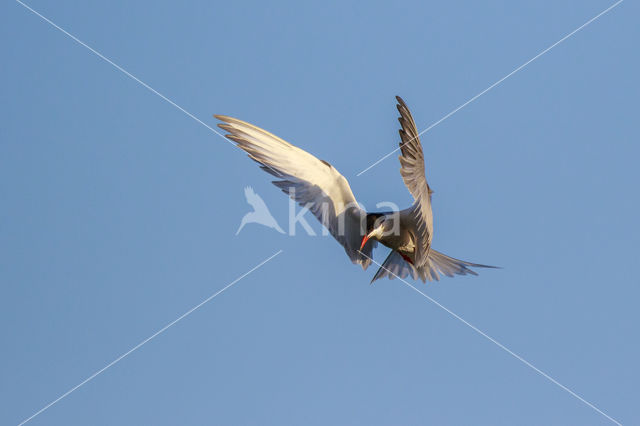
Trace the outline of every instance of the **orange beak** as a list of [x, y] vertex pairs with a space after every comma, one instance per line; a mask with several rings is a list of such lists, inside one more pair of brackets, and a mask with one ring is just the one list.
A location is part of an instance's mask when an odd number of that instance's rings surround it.
[[369, 236], [367, 235], [365, 235], [362, 240], [361, 247], [360, 245], [360, 249], [361, 251], [367, 242], [369, 238]]

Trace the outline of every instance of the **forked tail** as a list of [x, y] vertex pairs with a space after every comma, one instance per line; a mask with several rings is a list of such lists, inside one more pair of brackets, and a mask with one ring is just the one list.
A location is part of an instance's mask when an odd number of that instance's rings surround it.
[[498, 267], [468, 262], [453, 258], [431, 249], [428, 256], [428, 262], [424, 265], [417, 268], [412, 264], [406, 261], [397, 251], [393, 250], [388, 256], [373, 278], [371, 283], [386, 276], [390, 279], [399, 278], [404, 278], [410, 275], [414, 280], [419, 279], [424, 282], [428, 281], [439, 280], [440, 274], [452, 277], [455, 275], [479, 275], [470, 267], [477, 268], [498, 268]]

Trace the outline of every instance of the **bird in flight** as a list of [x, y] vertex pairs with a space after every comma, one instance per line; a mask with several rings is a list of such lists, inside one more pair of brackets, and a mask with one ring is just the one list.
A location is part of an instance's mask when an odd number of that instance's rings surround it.
[[386, 276], [390, 279], [410, 277], [424, 281], [439, 280], [440, 274], [448, 276], [472, 274], [478, 275], [472, 268], [495, 268], [490, 266], [459, 260], [438, 252], [431, 247], [433, 235], [433, 219], [431, 205], [432, 191], [426, 180], [423, 152], [416, 125], [406, 104], [400, 97], [396, 95], [400, 126], [400, 173], [406, 186], [414, 199], [413, 205], [406, 209], [394, 212], [366, 212], [357, 202], [346, 179], [330, 164], [256, 126], [228, 116], [214, 115], [221, 122], [218, 126], [229, 133], [225, 136], [242, 149], [268, 173], [277, 178], [272, 183], [301, 205], [309, 209], [343, 247], [351, 261], [366, 270], [372, 260], [372, 251], [378, 242], [390, 248], [391, 252], [372, 279], [371, 283]]
[[254, 210], [245, 214], [241, 221], [241, 223], [236, 233], [237, 236], [247, 223], [257, 223], [274, 229], [283, 235], [284, 232], [270, 212], [263, 200], [249, 185], [245, 189], [245, 197], [248, 203], [252, 206]]

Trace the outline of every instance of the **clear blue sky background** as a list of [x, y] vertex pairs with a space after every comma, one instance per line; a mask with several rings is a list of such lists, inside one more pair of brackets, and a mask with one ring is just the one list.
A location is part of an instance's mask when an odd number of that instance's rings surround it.
[[[235, 236], [241, 217], [249, 210], [242, 189], [251, 184], [285, 227], [289, 202], [243, 153], [19, 5], [10, 1], [1, 4], [0, 190], [0, 424], [16, 424], [281, 248], [281, 255], [33, 420], [31, 425], [196, 424], [242, 425], [609, 424], [608, 420], [396, 280], [368, 284], [376, 269], [364, 271], [352, 265], [334, 239], [304, 236], [290, 237], [253, 224]], [[435, 248], [456, 257], [506, 268], [481, 272], [480, 277], [458, 277], [418, 287], [624, 424], [638, 424], [640, 344], [638, 340], [640, 176], [638, 134], [640, 7], [628, 0], [423, 136], [429, 183], [434, 188]], [[399, 176], [396, 155], [362, 176], [354, 175], [398, 144], [394, 94], [405, 97], [421, 130], [612, 4], [608, 1], [347, 3], [175, 2], [34, 2], [33, 7], [213, 127], [213, 113], [233, 115], [263, 127], [331, 162], [348, 178], [358, 199], [371, 209], [380, 200], [406, 205], [412, 201]]]

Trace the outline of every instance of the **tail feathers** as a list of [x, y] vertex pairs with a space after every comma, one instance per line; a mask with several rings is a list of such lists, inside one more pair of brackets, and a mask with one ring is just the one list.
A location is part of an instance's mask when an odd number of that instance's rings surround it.
[[371, 283], [386, 276], [390, 279], [399, 278], [403, 279], [410, 275], [414, 280], [419, 278], [422, 282], [439, 280], [440, 274], [451, 277], [455, 275], [479, 275], [470, 267], [479, 268], [498, 268], [493, 266], [472, 263], [453, 258], [431, 249], [428, 256], [428, 262], [424, 265], [418, 268], [404, 260], [404, 258], [395, 250], [390, 253], [371, 281]]
[[478, 275], [478, 273], [469, 268], [471, 267], [476, 268], [488, 268], [499, 269], [499, 267], [473, 263], [453, 258], [431, 249], [428, 257], [429, 263], [436, 273], [440, 272], [442, 274], [451, 277], [455, 275], [464, 275], [469, 274], [474, 275]]

